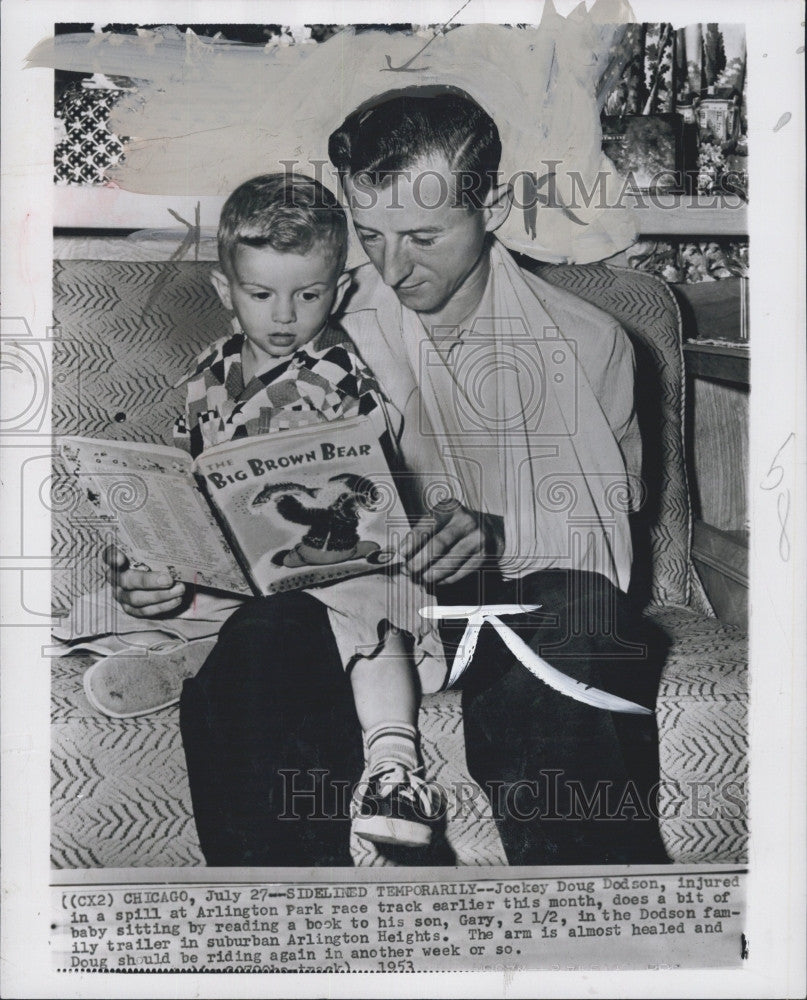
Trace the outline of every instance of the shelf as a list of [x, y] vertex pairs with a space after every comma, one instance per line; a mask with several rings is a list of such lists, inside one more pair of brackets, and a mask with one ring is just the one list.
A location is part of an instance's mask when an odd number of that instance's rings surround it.
[[689, 195], [654, 193], [625, 194], [624, 203], [633, 208], [640, 236], [646, 238], [651, 236], [670, 237], [700, 236], [710, 240], [731, 237], [742, 238], [748, 236], [747, 205], [738, 195]]
[[749, 386], [749, 370], [750, 352], [747, 346], [712, 345], [690, 341], [683, 344], [686, 373], [690, 376], [727, 382], [747, 387]]
[[176, 213], [190, 225], [194, 223], [198, 207], [200, 226], [215, 232], [225, 196], [190, 197], [179, 195], [154, 195], [134, 193], [110, 186], [59, 185], [54, 188], [54, 228], [69, 229], [83, 229], [101, 226], [105, 229], [137, 230], [142, 229], [175, 229], [184, 236], [188, 229], [171, 212]]
[[[154, 195], [134, 193], [109, 186], [58, 185], [54, 190], [54, 226], [58, 228], [85, 228], [100, 225], [109, 229], [183, 228], [169, 212], [175, 211], [190, 223], [199, 204], [201, 226], [216, 228], [224, 196], [191, 197], [180, 195]], [[702, 236], [707, 239], [748, 236], [747, 205], [736, 195], [693, 196], [657, 193], [626, 193], [620, 202], [633, 209], [640, 236]]]

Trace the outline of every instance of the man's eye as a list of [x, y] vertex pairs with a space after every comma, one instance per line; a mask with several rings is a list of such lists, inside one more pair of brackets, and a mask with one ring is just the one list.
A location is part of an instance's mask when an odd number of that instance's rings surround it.
[[419, 247], [428, 247], [433, 246], [435, 242], [435, 238], [431, 237], [422, 237], [412, 236], [411, 240], [413, 244]]
[[371, 243], [377, 241], [379, 238], [379, 234], [363, 232], [358, 233], [360, 240], [364, 243]]

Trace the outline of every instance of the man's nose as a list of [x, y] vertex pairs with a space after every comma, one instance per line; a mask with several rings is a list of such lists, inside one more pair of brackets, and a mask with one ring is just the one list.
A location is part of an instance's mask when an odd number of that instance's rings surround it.
[[295, 322], [296, 315], [292, 298], [284, 299], [276, 297], [272, 314], [272, 320], [277, 323], [282, 324], [287, 324]]
[[395, 287], [408, 277], [412, 269], [412, 265], [407, 253], [401, 245], [395, 246], [388, 243], [384, 251], [382, 271], [382, 279], [387, 286]]

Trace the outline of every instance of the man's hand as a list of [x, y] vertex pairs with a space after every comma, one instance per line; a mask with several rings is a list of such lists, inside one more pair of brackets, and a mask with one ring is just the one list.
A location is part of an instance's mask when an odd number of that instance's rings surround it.
[[125, 555], [114, 546], [109, 546], [104, 550], [103, 557], [106, 567], [106, 576], [114, 591], [115, 598], [124, 610], [133, 617], [148, 618], [155, 617], [176, 610], [182, 602], [185, 594], [185, 584], [181, 582], [174, 583], [169, 574], [131, 569]]
[[422, 518], [405, 538], [400, 553], [406, 564], [405, 571], [425, 584], [451, 584], [488, 564], [491, 559], [500, 555], [504, 547], [503, 522], [501, 518], [466, 509], [455, 500], [436, 506], [433, 513]]

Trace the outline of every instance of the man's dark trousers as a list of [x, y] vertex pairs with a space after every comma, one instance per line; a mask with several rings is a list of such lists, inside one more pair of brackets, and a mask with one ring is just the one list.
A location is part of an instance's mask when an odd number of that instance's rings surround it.
[[[308, 593], [291, 592], [248, 602], [222, 628], [217, 646], [196, 677], [185, 683], [179, 710], [196, 824], [205, 860], [211, 866], [349, 866], [349, 798], [363, 768], [362, 740], [349, 681], [343, 669], [324, 606]], [[510, 865], [657, 863], [665, 860], [649, 791], [658, 777], [657, 736], [652, 716], [618, 715], [579, 703], [539, 682], [511, 655], [492, 626], [485, 625], [472, 664], [461, 681], [468, 768], [489, 796]], [[504, 603], [541, 604], [540, 611], [504, 619], [548, 662], [582, 682], [652, 707], [664, 652], [664, 638], [632, 610], [625, 596], [598, 574], [548, 570], [506, 583], [496, 574], [477, 575], [438, 592], [439, 604]], [[441, 629], [450, 659], [466, 623]]]

